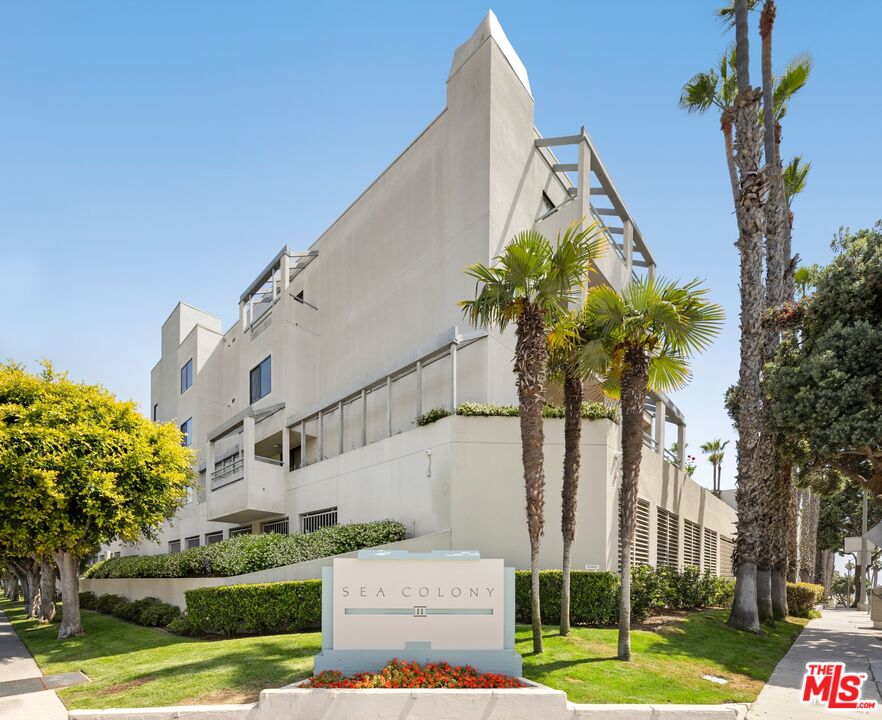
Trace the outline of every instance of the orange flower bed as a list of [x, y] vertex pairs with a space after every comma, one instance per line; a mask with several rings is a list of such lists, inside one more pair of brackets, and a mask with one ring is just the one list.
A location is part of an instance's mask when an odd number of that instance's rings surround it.
[[365, 673], [345, 678], [339, 671], [325, 671], [305, 682], [301, 687], [310, 688], [343, 688], [348, 689], [393, 688], [436, 688], [457, 689], [520, 688], [525, 686], [517, 678], [495, 673], [480, 673], [471, 666], [451, 666], [446, 663], [429, 663], [423, 667], [417, 663], [394, 659], [377, 674]]

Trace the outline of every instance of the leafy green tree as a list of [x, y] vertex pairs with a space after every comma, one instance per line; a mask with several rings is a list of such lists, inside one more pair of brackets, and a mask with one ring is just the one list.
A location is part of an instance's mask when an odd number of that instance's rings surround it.
[[602, 375], [606, 391], [619, 399], [621, 408], [622, 456], [622, 517], [620, 527], [622, 562], [622, 578], [618, 625], [618, 656], [620, 660], [630, 660], [630, 613], [631, 550], [634, 540], [638, 483], [643, 444], [643, 416], [648, 390], [664, 391], [683, 387], [690, 379], [689, 363], [692, 356], [708, 347], [721, 328], [724, 315], [721, 307], [706, 300], [707, 290], [696, 280], [682, 285], [663, 279], [636, 279], [619, 292], [608, 286], [592, 287], [586, 295], [585, 310], [597, 330], [597, 338], [586, 343], [580, 352], [580, 361], [585, 369]]
[[868, 489], [875, 498], [882, 495], [882, 324], [882, 224], [881, 220], [872, 228], [853, 233], [843, 229], [834, 242], [835, 257], [829, 265], [819, 270], [815, 281], [816, 289], [793, 309], [782, 313], [781, 321], [793, 328], [779, 347], [775, 360], [766, 370], [766, 383], [772, 410], [771, 417], [774, 429], [805, 445], [814, 462], [828, 464]]
[[153, 536], [157, 527], [182, 505], [192, 482], [194, 453], [181, 445], [181, 433], [173, 423], [155, 424], [139, 413], [133, 402], [120, 402], [103, 387], [72, 382], [46, 364], [38, 377], [30, 374], [17, 364], [0, 365], [0, 508], [0, 549], [14, 555], [30, 554], [55, 560], [61, 577], [63, 601], [59, 639], [83, 633], [79, 615], [78, 572], [80, 560], [94, 553], [100, 544], [116, 537], [126, 542]]
[[544, 530], [544, 434], [542, 413], [547, 381], [549, 331], [579, 298], [588, 275], [590, 262], [604, 250], [606, 240], [598, 225], [593, 223], [582, 230], [575, 222], [554, 245], [536, 230], [524, 231], [515, 236], [491, 267], [478, 262], [466, 268], [466, 273], [476, 280], [476, 297], [460, 303], [464, 313], [474, 325], [499, 327], [503, 331], [510, 323], [515, 325], [516, 343], [513, 363], [518, 395], [526, 501], [527, 524], [531, 550], [533, 648], [538, 653], [543, 651], [540, 607], [539, 562], [540, 541]]

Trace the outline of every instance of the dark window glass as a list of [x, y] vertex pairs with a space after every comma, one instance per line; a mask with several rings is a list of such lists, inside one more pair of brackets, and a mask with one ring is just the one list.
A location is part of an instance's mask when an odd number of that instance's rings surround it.
[[267, 357], [257, 366], [250, 371], [250, 403], [254, 403], [271, 392], [271, 357]]
[[158, 414], [158, 404], [154, 404], [153, 407], [152, 420], [155, 422], [157, 420]]
[[188, 418], [182, 425], [181, 423], [180, 429], [184, 436], [182, 439], [182, 444], [185, 446], [191, 446], [192, 442], [192, 418]]
[[181, 368], [181, 395], [192, 385], [192, 358]]

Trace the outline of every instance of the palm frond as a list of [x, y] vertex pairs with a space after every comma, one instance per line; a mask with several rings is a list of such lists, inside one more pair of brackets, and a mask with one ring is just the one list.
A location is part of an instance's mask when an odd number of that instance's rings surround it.
[[780, 121], [786, 114], [789, 103], [799, 90], [805, 86], [810, 76], [813, 65], [812, 57], [806, 52], [792, 59], [787, 65], [783, 73], [775, 79], [775, 86], [773, 92], [773, 101], [776, 121]]
[[721, 104], [718, 95], [718, 90], [720, 83], [716, 72], [713, 69], [707, 72], [701, 72], [694, 75], [684, 85], [682, 89], [679, 104], [680, 108], [690, 113], [702, 113], [715, 105], [720, 108]]
[[802, 156], [797, 155], [790, 160], [783, 168], [783, 176], [786, 196], [789, 203], [795, 196], [799, 194], [805, 189], [808, 174], [811, 168], [811, 162], [803, 162]]

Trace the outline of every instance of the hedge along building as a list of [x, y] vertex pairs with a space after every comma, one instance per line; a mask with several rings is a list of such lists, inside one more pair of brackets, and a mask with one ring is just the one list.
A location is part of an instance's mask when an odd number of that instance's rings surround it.
[[[139, 554], [169, 552], [247, 532], [306, 532], [326, 525], [390, 518], [403, 522], [414, 537], [437, 533], [443, 547], [474, 549], [522, 568], [530, 566], [525, 521], [518, 418], [449, 416], [420, 427], [415, 419], [434, 408], [454, 409], [462, 402], [517, 404], [512, 364], [514, 333], [467, 327], [457, 303], [476, 291], [463, 269], [476, 261], [490, 263], [516, 231], [534, 227], [552, 238], [580, 217], [607, 224], [608, 251], [598, 260], [591, 281], [620, 288], [636, 274], [656, 272], [652, 255], [584, 128], [564, 137], [543, 138], [534, 126], [534, 102], [526, 70], [491, 12], [471, 37], [456, 50], [447, 83], [447, 107], [308, 249], [282, 248], [239, 297], [240, 320], [224, 332], [218, 318], [181, 302], [162, 326], [162, 357], [151, 372], [153, 419], [177, 422], [199, 454], [198, 489], [156, 543], [106, 547], [105, 553]], [[722, 574], [730, 573], [734, 510], [684, 475], [685, 419], [667, 397], [653, 396], [647, 407], [635, 561], [663, 565], [696, 564]], [[616, 569], [618, 561], [619, 426], [604, 419], [585, 422], [575, 568]], [[559, 567], [562, 550], [559, 517], [564, 420], [546, 420], [546, 529], [541, 558], [544, 567]], [[679, 457], [665, 450], [667, 440], [679, 443]]]

